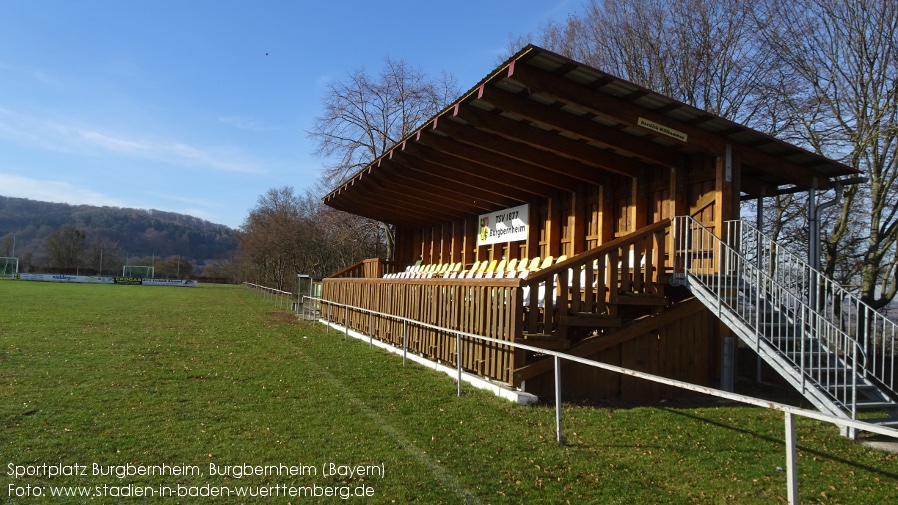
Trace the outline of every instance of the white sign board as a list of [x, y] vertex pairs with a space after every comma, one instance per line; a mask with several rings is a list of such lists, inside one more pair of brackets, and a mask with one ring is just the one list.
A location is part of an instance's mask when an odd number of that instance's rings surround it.
[[491, 213], [480, 215], [479, 220], [478, 246], [509, 242], [526, 240], [528, 235], [529, 205], [523, 205]]
[[197, 287], [198, 281], [192, 280], [168, 279], [146, 278], [141, 281], [141, 285], [166, 286], [189, 287]]
[[95, 283], [110, 284], [114, 283], [114, 277], [88, 276], [71, 275], [59, 274], [43, 274], [21, 273], [15, 278], [22, 280], [53, 282], [84, 283]]

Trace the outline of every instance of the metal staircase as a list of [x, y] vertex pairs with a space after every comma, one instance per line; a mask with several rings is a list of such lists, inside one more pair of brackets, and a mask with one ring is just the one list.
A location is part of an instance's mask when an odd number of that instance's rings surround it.
[[840, 417], [864, 420], [898, 428], [898, 411], [895, 364], [898, 351], [898, 326], [795, 256], [742, 221], [728, 221], [723, 240], [689, 216], [675, 218], [673, 226], [674, 268], [671, 284], [686, 286], [736, 334], [774, 369], [821, 411]]

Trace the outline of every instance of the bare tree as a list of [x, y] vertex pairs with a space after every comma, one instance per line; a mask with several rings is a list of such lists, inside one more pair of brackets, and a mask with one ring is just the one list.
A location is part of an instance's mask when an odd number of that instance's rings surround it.
[[4, 235], [0, 242], [0, 256], [12, 256], [14, 253], [14, 249], [15, 239], [14, 234], [11, 232]]
[[548, 22], [533, 39], [540, 45], [696, 107], [767, 131], [771, 129], [767, 114], [760, 114], [771, 105], [766, 96], [766, 80], [773, 62], [772, 56], [757, 35], [753, 13], [759, 0], [722, 0], [714, 2], [691, 0], [673, 3], [660, 0], [592, 0], [586, 3], [582, 16], [569, 16], [564, 23]]
[[898, 257], [895, 250], [898, 237], [898, 152], [898, 4], [888, 0], [793, 0], [785, 3], [770, 2], [761, 19], [767, 42], [781, 58], [780, 83], [792, 92], [782, 97], [799, 120], [793, 123], [793, 132], [815, 151], [863, 170], [869, 183], [850, 186], [844, 191], [841, 206], [826, 217], [830, 224], [824, 228], [824, 270], [828, 275], [857, 276], [861, 298], [875, 308], [885, 307], [898, 293]]
[[51, 233], [47, 238], [45, 244], [46, 249], [49, 256], [51, 265], [56, 268], [65, 271], [76, 269], [81, 261], [84, 250], [85, 237], [84, 233], [75, 227], [70, 225], [58, 228]]
[[258, 282], [280, 289], [291, 289], [298, 273], [325, 276], [372, 256], [380, 256], [384, 251], [385, 239], [377, 232], [380, 228], [367, 226], [366, 220], [325, 207], [316, 192], [312, 190], [298, 196], [290, 186], [270, 190], [259, 197], [258, 204], [249, 214], [239, 232], [240, 248], [245, 274]]
[[95, 236], [88, 241], [89, 244], [85, 252], [85, 262], [91, 268], [96, 269], [97, 275], [102, 275], [103, 272], [110, 273], [120, 272], [121, 268], [124, 263], [118, 243], [102, 236]]
[[[314, 126], [307, 134], [317, 145], [316, 154], [334, 161], [323, 170], [322, 181], [326, 187], [332, 188], [356, 173], [437, 113], [458, 95], [455, 79], [445, 73], [438, 78], [432, 78], [401, 60], [395, 60], [388, 57], [379, 76], [372, 76], [363, 67], [347, 75], [347, 80], [330, 83], [323, 104], [323, 113], [315, 119]], [[391, 259], [393, 252], [393, 230], [385, 224], [377, 223], [387, 241], [387, 257]]]
[[182, 279], [190, 276], [193, 272], [193, 265], [185, 257], [178, 255], [173, 255], [157, 262], [155, 269], [155, 276], [159, 278], [173, 278]]

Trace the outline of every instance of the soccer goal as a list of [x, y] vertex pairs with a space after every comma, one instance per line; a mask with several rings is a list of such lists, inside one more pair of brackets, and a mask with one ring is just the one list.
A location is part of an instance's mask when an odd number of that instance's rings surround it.
[[154, 278], [154, 266], [148, 266], [125, 265], [123, 268], [123, 272], [122, 277], [147, 278]]
[[8, 277], [13, 279], [18, 273], [18, 264], [19, 266], [18, 258], [14, 257], [0, 257], [0, 278]]

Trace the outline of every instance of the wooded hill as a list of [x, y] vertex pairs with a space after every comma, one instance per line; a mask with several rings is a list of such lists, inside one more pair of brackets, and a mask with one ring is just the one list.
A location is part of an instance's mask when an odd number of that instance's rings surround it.
[[123, 259], [130, 257], [158, 257], [179, 256], [199, 266], [211, 260], [226, 257], [238, 247], [235, 231], [228, 227], [191, 216], [165, 211], [55, 203], [0, 196], [0, 256], [12, 255], [11, 247], [14, 239], [15, 255], [20, 258], [27, 257], [30, 264], [40, 267], [47, 262], [45, 241], [55, 230], [71, 225], [83, 233], [87, 245], [96, 240], [114, 245]]

